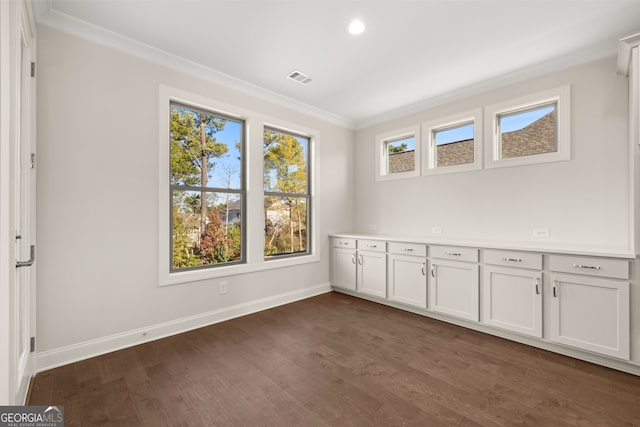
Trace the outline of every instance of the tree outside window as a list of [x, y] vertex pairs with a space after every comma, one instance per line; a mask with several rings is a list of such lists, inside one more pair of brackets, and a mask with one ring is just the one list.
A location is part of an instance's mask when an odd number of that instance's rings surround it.
[[206, 267], [243, 261], [243, 212], [244, 197], [243, 158], [244, 122], [196, 108], [174, 103], [170, 104], [170, 182], [172, 215], [171, 234], [171, 271]]
[[296, 135], [273, 129], [265, 128], [264, 133], [264, 185], [265, 233], [264, 254], [266, 258], [287, 255], [307, 254], [309, 246], [309, 215], [310, 209], [309, 158], [310, 138]]

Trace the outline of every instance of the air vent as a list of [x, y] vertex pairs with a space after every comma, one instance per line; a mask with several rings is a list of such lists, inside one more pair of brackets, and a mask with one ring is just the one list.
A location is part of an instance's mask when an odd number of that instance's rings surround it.
[[312, 78], [298, 71], [292, 71], [287, 77], [298, 82], [302, 84], [307, 84], [311, 82]]

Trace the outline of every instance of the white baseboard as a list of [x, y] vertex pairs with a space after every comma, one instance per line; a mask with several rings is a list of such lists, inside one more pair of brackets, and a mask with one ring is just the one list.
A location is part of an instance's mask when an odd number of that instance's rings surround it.
[[273, 296], [175, 320], [80, 343], [43, 352], [36, 355], [36, 373], [107, 353], [199, 328], [282, 305], [319, 295], [331, 291], [330, 283], [319, 285]]

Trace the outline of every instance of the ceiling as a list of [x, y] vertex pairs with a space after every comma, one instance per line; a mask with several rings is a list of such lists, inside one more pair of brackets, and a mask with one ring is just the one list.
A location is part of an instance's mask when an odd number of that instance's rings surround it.
[[[167, 54], [198, 64], [211, 75], [284, 103], [288, 102], [356, 128], [458, 93], [465, 93], [498, 81], [616, 54], [618, 39], [640, 31], [640, 0], [531, 0], [361, 1], [303, 0], [291, 1], [91, 0], [33, 0], [36, 22], [91, 38], [91, 31], [119, 39], [119, 47], [128, 42], [139, 52], [144, 49]], [[367, 27], [363, 34], [355, 37], [346, 31], [352, 18], [360, 18]], [[304, 85], [286, 78], [295, 69], [313, 78], [311, 83]]]

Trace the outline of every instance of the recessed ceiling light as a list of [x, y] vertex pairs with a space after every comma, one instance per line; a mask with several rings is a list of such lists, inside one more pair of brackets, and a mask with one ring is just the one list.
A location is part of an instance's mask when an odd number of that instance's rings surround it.
[[356, 19], [349, 24], [348, 29], [349, 33], [354, 35], [358, 35], [364, 32], [365, 28], [365, 27], [364, 23], [360, 20]]

